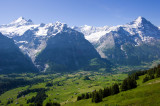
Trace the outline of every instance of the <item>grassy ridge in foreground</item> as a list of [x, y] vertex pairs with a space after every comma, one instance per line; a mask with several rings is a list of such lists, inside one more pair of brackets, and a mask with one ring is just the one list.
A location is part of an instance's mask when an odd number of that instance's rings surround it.
[[145, 83], [141, 83], [143, 78], [145, 77], [143, 76], [142, 75], [138, 81], [137, 81], [140, 86], [137, 87], [137, 88], [123, 92], [120, 93], [116, 95], [111, 96], [104, 98], [102, 102], [98, 103], [93, 103], [92, 104], [91, 99], [78, 101], [74, 103], [70, 103], [65, 105], [66, 106], [83, 106], [81, 105], [86, 106], [103, 106], [107, 105], [112, 106], [121, 105], [125, 106], [123, 105], [128, 105], [145, 106], [147, 105], [152, 106], [156, 106], [160, 105], [159, 96], [160, 98], [160, 78], [154, 79], [149, 81]]

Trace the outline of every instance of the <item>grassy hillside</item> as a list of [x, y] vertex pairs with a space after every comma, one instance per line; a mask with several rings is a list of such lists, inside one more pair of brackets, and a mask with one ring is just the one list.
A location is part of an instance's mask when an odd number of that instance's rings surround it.
[[122, 92], [119, 93], [119, 94], [111, 96], [109, 96], [103, 99], [103, 101], [99, 103], [93, 103], [92, 104], [91, 99], [81, 100], [74, 103], [70, 103], [65, 105], [66, 106], [97, 106], [108, 106], [127, 105], [132, 106], [130, 105], [143, 106], [156, 106], [160, 105], [159, 96], [160, 98], [160, 78], [155, 78], [157, 79], [150, 80], [144, 83], [142, 83], [143, 79], [145, 75], [141, 76], [140, 76], [139, 80], [137, 80], [137, 82], [139, 86], [137, 88], [130, 90]]
[[[61, 103], [61, 105], [63, 105], [67, 103], [75, 102], [77, 98], [77, 95], [81, 94], [87, 92], [85, 91], [91, 92], [96, 89], [97, 90], [101, 88], [103, 88], [107, 86], [111, 86], [114, 83], [120, 83], [123, 79], [127, 77], [127, 74], [114, 74], [95, 72], [82, 72], [84, 71], [76, 73], [68, 74], [41, 74], [37, 75], [33, 74], [20, 74], [15, 77], [16, 78], [23, 78], [23, 77], [27, 80], [31, 80], [42, 79], [45, 81], [40, 81], [40, 82], [15, 88], [8, 91], [0, 95], [0, 101], [1, 101], [0, 105], [7, 105], [8, 101], [13, 100], [13, 103], [9, 104], [8, 105], [14, 106], [15, 105], [18, 103], [18, 104], [22, 104], [25, 106], [30, 104], [27, 104], [27, 100], [32, 98], [32, 97], [37, 95], [37, 92], [35, 92], [29, 93], [19, 98], [17, 98], [17, 96], [19, 93], [24, 91], [28, 89], [33, 90], [31, 89], [43, 88], [48, 89], [45, 93], [49, 96], [43, 101], [43, 105], [50, 101], [55, 102]], [[1, 75], [0, 77], [1, 79], [6, 78], [11, 78], [10, 75]], [[51, 86], [47, 86], [45, 85], [49, 83], [53, 84]], [[88, 80], [84, 77], [89, 77], [89, 80]]]
[[[75, 73], [69, 73], [61, 74], [63, 73], [49, 74], [43, 73], [37, 74], [33, 73], [23, 74], [16, 74], [0, 75], [0, 105], [4, 105], [4, 106], [8, 105], [15, 106], [19, 105], [28, 106], [32, 103], [39, 103], [39, 101], [37, 102], [34, 100], [41, 100], [40, 102], [45, 106], [49, 102], [56, 102], [62, 105], [71, 106], [79, 106], [83, 105], [90, 106], [104, 106], [109, 105], [113, 106], [118, 105], [160, 105], [159, 99], [160, 93], [160, 64], [158, 66], [148, 70], [142, 71], [137, 72], [130, 75], [124, 73], [118, 74], [99, 72], [80, 71]], [[85, 99], [77, 101], [77, 97], [78, 97], [85, 93], [90, 92], [91, 95], [90, 98], [94, 98], [94, 92], [99, 92], [101, 89], [112, 86], [109, 92], [111, 92], [107, 97], [103, 95], [103, 100], [98, 103], [92, 103], [90, 99]], [[125, 83], [123, 82], [127, 79], [127, 91], [121, 91], [125, 89], [120, 89], [120, 93], [113, 93], [113, 86], [116, 82], [119, 87]], [[136, 87], [137, 88], [133, 87], [133, 81], [137, 82]], [[144, 81], [144, 78], [149, 78], [145, 83], [141, 83]], [[136, 80], [138, 77], [139, 75], [139, 80]], [[8, 87], [10, 89], [4, 89]], [[134, 77], [134, 80], [130, 80], [133, 79]], [[131, 87], [133, 88], [128, 88]]]

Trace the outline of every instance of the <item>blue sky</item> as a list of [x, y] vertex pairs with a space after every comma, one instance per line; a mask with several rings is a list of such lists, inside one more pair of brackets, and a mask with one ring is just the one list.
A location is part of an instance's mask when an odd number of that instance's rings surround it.
[[69, 25], [70, 26], [79, 26], [83, 25], [102, 26], [107, 25], [111, 26], [124, 24], [129, 22], [135, 19], [139, 16], [143, 16], [154, 24], [158, 26], [160, 26], [160, 0], [0, 0], [0, 13], [1, 15], [0, 20], [0, 24], [7, 24], [21, 16], [25, 17], [27, 19], [32, 19], [32, 20], [35, 24], [44, 23], [56, 22], [57, 21], [63, 22]]

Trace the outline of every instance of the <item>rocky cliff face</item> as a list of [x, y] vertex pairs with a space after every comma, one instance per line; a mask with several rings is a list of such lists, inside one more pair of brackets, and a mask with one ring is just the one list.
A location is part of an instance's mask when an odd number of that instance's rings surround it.
[[82, 69], [87, 66], [88, 66], [91, 60], [95, 58], [99, 58], [100, 60], [100, 56], [98, 53], [92, 45], [92, 44], [85, 39], [83, 34], [79, 32], [66, 27], [66, 28], [63, 29], [63, 31], [48, 39], [46, 47], [36, 58], [36, 59], [35, 63], [41, 66], [42, 70], [46, 67], [44, 66], [49, 66], [48, 71], [72, 71], [80, 69]]

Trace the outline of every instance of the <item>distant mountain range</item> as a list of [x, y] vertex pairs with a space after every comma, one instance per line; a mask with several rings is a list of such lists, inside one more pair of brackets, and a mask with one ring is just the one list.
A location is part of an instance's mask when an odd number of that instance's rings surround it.
[[125, 25], [121, 25], [110, 27], [109, 26], [99, 27], [88, 26], [86, 25], [79, 27], [69, 27], [65, 24], [59, 22], [46, 24], [43, 23], [36, 25], [30, 19], [28, 20], [22, 17], [21, 17], [14, 21], [9, 24], [0, 26], [0, 32], [4, 35], [8, 37], [13, 39], [16, 45], [21, 49], [23, 53], [28, 55], [32, 60], [33, 63], [42, 71], [55, 71], [72, 70], [70, 71], [81, 69], [92, 70], [97, 67], [100, 69], [107, 69], [111, 66], [110, 60], [113, 64], [126, 65], [139, 65], [145, 62], [150, 62], [154, 60], [160, 59], [160, 52], [159, 54], [160, 46], [160, 29], [144, 18], [139, 16], [136, 20]]
[[159, 43], [160, 35], [160, 29], [144, 18], [142, 17], [138, 17], [137, 19], [125, 25], [121, 25], [110, 27], [106, 26], [102, 27], [94, 27], [90, 26], [74, 27], [72, 28], [74, 29], [81, 32], [85, 34], [85, 38], [91, 42], [94, 46], [101, 56], [101, 57], [109, 59], [112, 62], [116, 64], [125, 65], [140, 65], [141, 63], [148, 62], [155, 60], [160, 58], [160, 51], [159, 53], [160, 47], [160, 41]]

